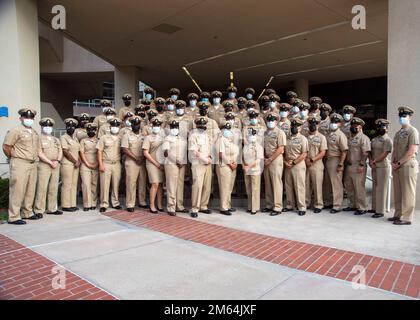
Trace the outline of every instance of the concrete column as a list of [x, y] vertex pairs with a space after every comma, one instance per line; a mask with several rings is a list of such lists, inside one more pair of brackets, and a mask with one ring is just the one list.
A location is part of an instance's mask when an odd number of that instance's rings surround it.
[[122, 67], [115, 67], [114, 82], [115, 80], [115, 106], [117, 110], [124, 105], [121, 98], [123, 94], [128, 93], [132, 94], [132, 105], [135, 106], [138, 104], [139, 96], [139, 69], [134, 66], [126, 66]]
[[[390, 132], [392, 137], [399, 128], [397, 109], [400, 105], [405, 105], [414, 109], [415, 113], [412, 124], [415, 128], [420, 128], [420, 42], [420, 18], [420, 1], [416, 0], [406, 0], [402, 1], [394, 0], [389, 0], [388, 39], [388, 91], [387, 114], [388, 118], [391, 122]], [[419, 210], [420, 206], [420, 182], [417, 185], [417, 198], [416, 205]]]
[[304, 101], [308, 101], [309, 97], [308, 98], [309, 92], [309, 81], [306, 79], [296, 79], [293, 84], [294, 90], [298, 95], [298, 97]]
[[[40, 111], [40, 84], [39, 61], [38, 17], [36, 0], [0, 0], [0, 37], [1, 41], [0, 60], [0, 68], [1, 72], [0, 83], [0, 106], [4, 106], [8, 107], [9, 113], [9, 117], [0, 117], [0, 143], [2, 144], [7, 131], [17, 125], [19, 116], [16, 112], [23, 107], [30, 107], [37, 111], [38, 115], [35, 120], [38, 124]], [[6, 158], [2, 152], [0, 152], [0, 175], [9, 169], [6, 163]]]

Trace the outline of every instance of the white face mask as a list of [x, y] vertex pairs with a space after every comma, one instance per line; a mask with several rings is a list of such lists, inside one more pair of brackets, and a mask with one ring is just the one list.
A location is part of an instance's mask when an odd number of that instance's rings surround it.
[[267, 122], [267, 126], [270, 130], [271, 129], [275, 128], [276, 123], [274, 121], [271, 121]]
[[31, 128], [33, 126], [34, 122], [34, 120], [32, 119], [23, 119], [23, 124], [26, 128], [27, 127]]
[[303, 110], [300, 112], [300, 116], [302, 119], [305, 118], [308, 114], [308, 110]]
[[251, 126], [252, 125], [257, 125], [258, 124], [258, 120], [255, 118], [254, 118], [250, 119]]
[[195, 107], [197, 103], [197, 100], [190, 100], [189, 104], [190, 104], [191, 107]]
[[251, 135], [248, 137], [248, 141], [252, 143], [255, 142], [256, 142], [257, 138], [257, 136], [255, 135]]
[[114, 134], [118, 134], [120, 130], [120, 128], [118, 127], [111, 127], [110, 130], [111, 133]]
[[276, 107], [276, 102], [270, 102], [269, 105], [269, 107], [273, 109], [274, 108]]
[[125, 124], [127, 127], [131, 127], [131, 123], [130, 120], [126, 120], [125, 123]]
[[167, 105], [168, 112], [169, 111], [173, 111], [175, 108], [176, 107], [172, 104], [171, 104]]
[[178, 99], [178, 96], [176, 95], [171, 95], [171, 99], [176, 100]]
[[43, 133], [48, 135], [52, 134], [53, 130], [53, 128], [49, 126], [45, 126], [47, 127], [42, 127], [42, 131]]
[[178, 136], [179, 132], [179, 129], [175, 128], [171, 129], [170, 130], [170, 134], [173, 136]]
[[108, 120], [110, 120], [114, 118], [114, 116], [112, 115], [107, 115], [106, 118]]
[[176, 114], [180, 116], [184, 115], [184, 109], [177, 109], [176, 112]]
[[159, 133], [161, 128], [156, 126], [153, 126], [152, 128], [152, 132], [155, 133]]
[[288, 116], [288, 112], [286, 111], [282, 111], [281, 110], [280, 115], [282, 118], [286, 118]]
[[347, 122], [351, 120], [351, 115], [349, 113], [345, 113], [343, 116], [343, 119]]
[[400, 117], [399, 121], [402, 126], [410, 124], [409, 123], [409, 117], [407, 116], [403, 116], [405, 117]]
[[232, 136], [232, 132], [230, 130], [226, 129], [224, 129], [223, 134], [225, 138], [230, 138]]
[[236, 93], [234, 92], [229, 92], [228, 96], [229, 96], [230, 99], [234, 99], [236, 97]]
[[215, 105], [219, 105], [221, 101], [221, 98], [215, 97], [217, 98], [213, 98], [213, 104]]
[[330, 123], [330, 128], [333, 132], [334, 131], [338, 129], [338, 124], [336, 123]]
[[249, 100], [251, 100], [253, 97], [253, 95], [249, 93], [250, 94], [246, 94], [246, 98]]
[[146, 94], [146, 98], [147, 100], [151, 100], [152, 99], [152, 95], [150, 94]]
[[292, 108], [292, 112], [294, 113], [298, 113], [300, 109], [298, 108], [300, 107], [295, 106], [293, 107]]

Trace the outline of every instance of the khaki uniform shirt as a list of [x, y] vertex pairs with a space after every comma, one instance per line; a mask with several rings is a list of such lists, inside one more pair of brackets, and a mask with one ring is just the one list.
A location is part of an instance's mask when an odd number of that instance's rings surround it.
[[319, 153], [323, 151], [328, 150], [327, 141], [326, 137], [322, 134], [318, 132], [314, 133], [316, 134], [311, 135], [311, 134], [307, 136], [308, 144], [308, 158], [311, 159], [315, 158]]
[[342, 152], [348, 150], [348, 142], [347, 138], [343, 132], [339, 129], [338, 129], [334, 131], [329, 131], [326, 137], [328, 146], [327, 157], [341, 157]]
[[[72, 135], [74, 136], [69, 136], [66, 132], [60, 139], [61, 145], [63, 150], [68, 150], [72, 156], [75, 160], [79, 160], [80, 143], [79, 143], [74, 134]], [[74, 165], [72, 162], [65, 157], [63, 157], [62, 163], [65, 164], [69, 164]]]
[[83, 153], [86, 159], [90, 164], [94, 164], [98, 162], [97, 159], [97, 151], [96, 147], [98, 142], [98, 138], [95, 137], [91, 138], [90, 137], [83, 139], [80, 143], [80, 152]]
[[277, 127], [273, 129], [265, 131], [264, 138], [264, 145], [265, 157], [268, 158], [272, 156], [276, 151], [279, 147], [287, 145], [286, 144], [286, 136], [284, 132], [278, 128]]
[[291, 121], [287, 118], [284, 119], [279, 121], [277, 126], [288, 136], [290, 133]]
[[[391, 154], [393, 147], [393, 143], [391, 138], [390, 138], [388, 134], [384, 134], [386, 135], [376, 137], [371, 141], [371, 145], [372, 159], [376, 159], [386, 151], [390, 152]], [[388, 153], [388, 156], [382, 161], [378, 163], [376, 163], [376, 167], [386, 167], [390, 165], [390, 156]]]
[[[410, 125], [406, 128], [402, 128], [395, 134], [393, 146], [394, 148], [393, 160], [397, 162], [401, 160], [411, 145], [419, 145], [419, 134], [417, 129]], [[416, 159], [417, 154], [413, 155], [413, 159]]]
[[50, 160], [58, 160], [58, 158], [62, 149], [61, 144], [59, 139], [50, 135], [41, 134], [41, 149], [45, 156]]
[[4, 142], [4, 144], [12, 147], [11, 153], [13, 158], [18, 158], [31, 161], [38, 161], [38, 154], [41, 147], [40, 138], [37, 132], [33, 129], [21, 125], [7, 132]]
[[348, 145], [349, 149], [347, 157], [347, 163], [351, 165], [358, 165], [360, 162], [362, 158], [363, 153], [367, 153], [371, 151], [371, 146], [370, 139], [362, 132], [358, 132], [355, 136], [351, 136], [348, 140]]
[[181, 164], [187, 164], [188, 160], [187, 149], [187, 140], [183, 137], [179, 135], [177, 136], [167, 135], [164, 140], [162, 147], [163, 151], [168, 151], [168, 157], [165, 158], [164, 164], [177, 164], [177, 162]]
[[264, 167], [264, 149], [263, 147], [260, 143], [256, 142], [254, 143], [249, 143], [244, 146], [243, 151], [243, 156], [244, 160], [247, 165], [254, 163], [256, 161], [258, 161], [257, 165], [254, 167], [245, 172], [244, 170], [245, 175], [261, 175], [263, 171]]
[[118, 135], [106, 134], [100, 138], [97, 144], [97, 148], [98, 150], [103, 152], [103, 160], [105, 163], [108, 162], [119, 162], [121, 159], [121, 149], [120, 151], [121, 143], [121, 139]]
[[285, 148], [285, 159], [288, 160], [295, 160], [299, 157], [304, 153], [308, 152], [308, 141], [305, 136], [304, 136], [300, 133], [297, 134], [293, 136], [291, 135], [287, 138], [287, 142]]
[[107, 123], [107, 117], [105, 115], [101, 114], [96, 117], [95, 118], [93, 122], [96, 126], [98, 128], [99, 128], [103, 125]]
[[[209, 136], [210, 140], [212, 143], [217, 139], [218, 135], [220, 132], [219, 126], [216, 121], [208, 117], [204, 117], [207, 121], [206, 130], [206, 134]], [[197, 128], [196, 127], [195, 123], [193, 121], [193, 129]]]
[[319, 127], [319, 132], [325, 136], [328, 134], [329, 130], [329, 126], [331, 122], [330, 119], [330, 117], [328, 117], [324, 120], [321, 120]]
[[[123, 148], [130, 149], [130, 150], [140, 161], [142, 163], [144, 162], [144, 158], [142, 150], [142, 146], [143, 144], [144, 138], [141, 133], [137, 134], [135, 133], [131, 130], [127, 130], [125, 134], [122, 136], [121, 141], [121, 147]], [[126, 162], [134, 162], [134, 160], [127, 156], [125, 159]]]
[[[208, 163], [203, 160], [206, 159], [211, 155], [211, 143], [208, 134], [204, 133], [200, 133], [199, 130], [193, 130], [188, 140], [188, 148], [190, 152], [190, 156], [191, 164], [206, 164]], [[195, 156], [195, 152], [200, 152], [200, 160]]]
[[237, 144], [235, 142], [235, 138], [233, 135], [231, 138], [227, 138], [221, 135], [219, 141], [219, 153], [223, 153], [223, 157], [219, 159], [219, 165], [222, 167], [232, 163], [238, 163], [239, 148]]
[[350, 138], [351, 132], [350, 130], [351, 126], [351, 121], [347, 122], [345, 122], [343, 126], [342, 124], [341, 131], [347, 136], [345, 137]]
[[[189, 132], [192, 130], [193, 124], [190, 118], [189, 118], [184, 115], [182, 116], [176, 116], [172, 117], [169, 121], [170, 123], [172, 120], [176, 120], [179, 124], [179, 135], [186, 140], [187, 140]], [[170, 128], [168, 124], [165, 129], [165, 133], [168, 135], [170, 131]]]
[[83, 139], [88, 137], [87, 132], [85, 128], [78, 128], [76, 129], [74, 135], [75, 133], [76, 138], [79, 142], [83, 140]]
[[160, 163], [163, 163], [162, 152], [162, 151], [161, 147], [164, 140], [164, 133], [161, 131], [160, 133], [156, 134], [151, 133], [144, 138], [142, 148], [144, 150], [148, 150], [153, 159], [154, 159]]

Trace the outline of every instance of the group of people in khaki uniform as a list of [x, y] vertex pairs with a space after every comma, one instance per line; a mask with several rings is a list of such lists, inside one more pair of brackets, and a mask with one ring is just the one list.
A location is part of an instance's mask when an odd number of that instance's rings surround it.
[[[129, 93], [122, 96], [123, 106], [115, 110], [109, 100], [101, 100], [102, 113], [91, 122], [91, 117], [87, 114], [65, 120], [66, 131], [59, 139], [53, 136], [54, 119], [48, 118], [40, 119], [41, 135], [33, 129], [36, 112], [27, 107], [19, 111], [21, 124], [8, 132], [3, 145], [4, 152], [10, 160], [10, 195], [9, 224], [25, 224], [24, 219], [37, 220], [48, 214], [60, 215], [64, 211], [77, 212], [77, 194], [80, 176], [84, 211], [95, 210], [99, 202], [100, 212], [104, 212], [109, 208], [122, 209], [119, 199], [120, 183], [125, 184], [126, 193], [125, 202], [127, 211], [134, 212], [136, 207], [147, 208], [154, 214], [165, 211], [163, 197], [166, 192], [166, 212], [173, 217], [178, 212], [190, 213], [195, 219], [201, 213], [210, 214], [209, 201], [213, 187], [212, 179], [217, 179], [219, 192], [219, 213], [226, 215], [233, 214], [232, 198], [238, 170], [243, 171], [248, 202], [247, 212], [253, 215], [260, 210], [274, 216], [294, 210], [302, 217], [310, 207], [316, 214], [327, 208], [333, 215], [343, 210], [362, 215], [371, 212], [374, 218], [383, 217], [387, 210], [388, 178], [393, 175], [395, 202], [395, 215], [388, 220], [397, 225], [412, 224], [415, 203], [415, 194], [418, 169], [417, 156], [419, 141], [418, 131], [409, 123], [415, 111], [408, 107], [398, 107], [401, 128], [392, 140], [388, 134], [389, 120], [376, 119], [376, 133], [372, 141], [363, 133], [364, 121], [356, 116], [358, 110], [348, 105], [343, 107], [341, 114], [337, 113], [319, 97], [313, 97], [307, 102], [303, 101], [292, 91], [287, 92], [287, 102], [283, 104], [274, 89], [266, 89], [260, 99], [254, 100], [255, 90], [249, 87], [245, 91], [245, 97], [237, 97], [237, 88], [231, 85], [227, 90], [227, 98], [222, 102], [223, 94], [219, 91], [188, 94], [186, 101], [180, 99], [180, 92], [177, 88], [170, 89], [169, 98], [154, 97], [154, 91], [146, 87], [145, 98], [133, 107]], [[372, 168], [373, 187], [371, 208], [367, 200], [365, 185], [368, 165]], [[190, 212], [184, 206], [184, 185], [187, 180], [192, 184]], [[60, 177], [61, 181], [61, 211], [56, 208]], [[265, 188], [265, 208], [260, 205], [262, 180]], [[348, 206], [343, 208], [345, 193], [348, 199]]]

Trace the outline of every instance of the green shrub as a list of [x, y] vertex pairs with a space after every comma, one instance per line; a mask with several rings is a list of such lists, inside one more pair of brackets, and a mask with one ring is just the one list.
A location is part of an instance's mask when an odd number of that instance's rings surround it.
[[9, 207], [9, 179], [0, 179], [0, 209], [5, 209]]

